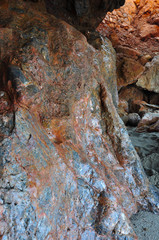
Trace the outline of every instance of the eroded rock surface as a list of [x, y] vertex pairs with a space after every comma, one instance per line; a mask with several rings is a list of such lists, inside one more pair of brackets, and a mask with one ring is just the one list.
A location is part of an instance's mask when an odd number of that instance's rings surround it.
[[[117, 89], [112, 87], [109, 93], [109, 84], [113, 82], [115, 87], [115, 66], [114, 57], [110, 56], [113, 51], [111, 44], [108, 39], [102, 39], [101, 51], [88, 44], [86, 38], [78, 31], [66, 23], [50, 15], [29, 8], [28, 3], [19, 1], [15, 9], [11, 7], [13, 2], [9, 0], [8, 5], [1, 5], [1, 17], [0, 21], [2, 34], [1, 57], [0, 61], [1, 67], [1, 95], [3, 110], [0, 114], [2, 120], [0, 157], [0, 235], [3, 240], [36, 239], [40, 240], [49, 239], [98, 240], [121, 239], [125, 238], [131, 240], [137, 238], [132, 228], [129, 218], [138, 208], [149, 209], [155, 212], [159, 210], [159, 193], [151, 187], [142, 168], [139, 158], [130, 141], [124, 125], [118, 115], [114, 104], [117, 104]], [[10, 125], [5, 124], [7, 118], [11, 121]], [[12, 44], [7, 44], [12, 38]]]
[[102, 34], [108, 36], [112, 41], [118, 53], [126, 54], [132, 58], [141, 60], [142, 57], [147, 58], [147, 62], [150, 59], [145, 56], [154, 57], [158, 53], [159, 43], [158, 39], [159, 35], [158, 17], [159, 9], [159, 5], [158, 0], [141, 0], [143, 1], [135, 0], [126, 0], [125, 5], [118, 9], [108, 13], [103, 21], [100, 25], [98, 29]]
[[141, 87], [150, 91], [152, 91], [156, 93], [159, 93], [159, 55], [155, 57], [154, 57], [150, 63], [148, 63], [145, 65], [146, 69], [142, 76], [138, 79], [137, 84], [137, 86]]
[[159, 132], [159, 112], [153, 112], [155, 113], [148, 112], [150, 113], [146, 113], [143, 117], [139, 123], [137, 127], [137, 130], [140, 132], [144, 131], [153, 132]]
[[126, 0], [125, 5], [118, 9], [112, 12], [108, 12], [105, 18], [99, 26], [98, 30], [103, 36], [107, 36], [112, 42], [117, 54], [117, 81], [119, 93], [119, 97], [125, 100], [129, 99], [136, 100], [141, 100], [151, 104], [159, 104], [158, 81], [158, 73], [159, 65], [158, 67], [159, 44], [159, 28], [158, 24], [159, 8], [159, 4], [158, 0], [149, 0], [151, 1], [143, 0], [142, 1], [136, 0]]

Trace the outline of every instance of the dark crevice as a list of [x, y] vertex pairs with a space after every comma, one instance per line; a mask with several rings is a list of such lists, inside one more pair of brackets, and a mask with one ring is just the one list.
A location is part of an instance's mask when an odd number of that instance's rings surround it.
[[[9, 66], [10, 58], [7, 58], [1, 62], [0, 69], [0, 87], [1, 95], [0, 102], [1, 106], [0, 113], [0, 142], [3, 141], [4, 138], [9, 137], [12, 133], [15, 127], [15, 104], [18, 100], [19, 95], [18, 97], [17, 90], [16, 81], [12, 78], [10, 76]], [[5, 116], [7, 120], [7, 124], [5, 121]], [[2, 103], [6, 103], [6, 106]]]
[[99, 203], [97, 207], [97, 212], [95, 221], [94, 226], [94, 227], [96, 231], [99, 235], [103, 234], [104, 230], [102, 225], [101, 223], [102, 217], [103, 219], [104, 212], [107, 212], [106, 202], [106, 198], [105, 193], [103, 190], [100, 194], [98, 199]]

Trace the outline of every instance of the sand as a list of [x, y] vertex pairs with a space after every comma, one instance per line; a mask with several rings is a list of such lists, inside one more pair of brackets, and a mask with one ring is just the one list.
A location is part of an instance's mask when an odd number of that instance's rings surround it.
[[142, 211], [139, 212], [139, 213], [135, 215], [131, 218], [131, 222], [132, 222], [134, 227], [134, 231], [135, 231], [137, 235], [139, 240], [159, 240], [159, 215], [154, 214], [150, 212]]
[[[129, 126], [128, 130], [131, 140], [141, 159], [143, 166], [151, 184], [152, 184], [159, 188], [159, 133], [154, 132], [152, 133], [139, 133], [135, 132], [135, 128], [130, 128]], [[151, 212], [141, 211], [136, 214], [132, 216], [131, 220], [134, 227], [134, 231], [135, 231], [137, 235], [139, 240], [159, 240], [159, 215], [153, 213]]]

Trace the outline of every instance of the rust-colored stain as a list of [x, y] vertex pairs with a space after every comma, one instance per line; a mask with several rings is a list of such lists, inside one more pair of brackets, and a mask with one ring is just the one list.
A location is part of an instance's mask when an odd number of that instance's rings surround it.
[[[46, 13], [39, 12], [31, 8], [28, 2], [18, 1], [13, 9], [13, 1], [8, 1], [9, 12], [12, 17], [8, 23], [1, 18], [4, 27], [0, 29], [1, 34], [0, 39], [5, 47], [0, 57], [0, 68], [3, 72], [0, 76], [3, 83], [0, 90], [0, 117], [1, 123], [0, 129], [2, 133], [0, 137], [3, 161], [0, 162], [1, 186], [0, 204], [4, 205], [5, 211], [0, 209], [4, 219], [0, 223], [0, 238], [20, 239], [21, 234], [25, 240], [28, 236], [32, 239], [71, 239], [75, 240], [84, 239], [116, 239], [121, 237], [137, 239], [129, 221], [129, 217], [136, 212], [138, 207], [142, 206], [146, 209], [152, 209], [158, 212], [157, 201], [154, 193], [149, 191], [150, 185], [140, 165], [140, 160], [129, 139], [126, 129], [120, 120], [114, 104], [117, 105], [117, 95], [114, 51], [109, 40], [105, 39], [101, 40], [101, 52], [89, 44], [84, 36], [74, 28], [62, 21]], [[4, 8], [0, 4], [0, 11]], [[5, 61], [5, 68], [1, 67]]]

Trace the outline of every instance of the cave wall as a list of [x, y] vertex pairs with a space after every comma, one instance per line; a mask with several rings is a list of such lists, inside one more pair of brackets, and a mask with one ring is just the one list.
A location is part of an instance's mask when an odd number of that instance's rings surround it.
[[141, 165], [140, 159], [132, 145], [125, 127], [118, 114], [115, 105], [118, 101], [117, 96], [115, 58], [115, 53], [111, 43], [107, 38], [95, 39], [95, 44], [100, 45], [100, 48], [93, 47], [82, 33], [67, 23], [43, 11], [40, 5], [33, 9], [34, 3], [18, 1], [14, 7], [12, 0], [5, 4], [1, 4], [0, 19], [1, 32], [0, 39], [0, 75], [1, 79], [0, 98], [0, 174], [0, 238], [5, 239], [26, 240], [30, 239], [47, 240], [63, 239], [84, 240], [93, 239], [97, 240], [112, 239], [137, 239], [129, 219], [140, 208], [158, 212], [158, 205], [159, 199], [157, 190], [150, 185]]

